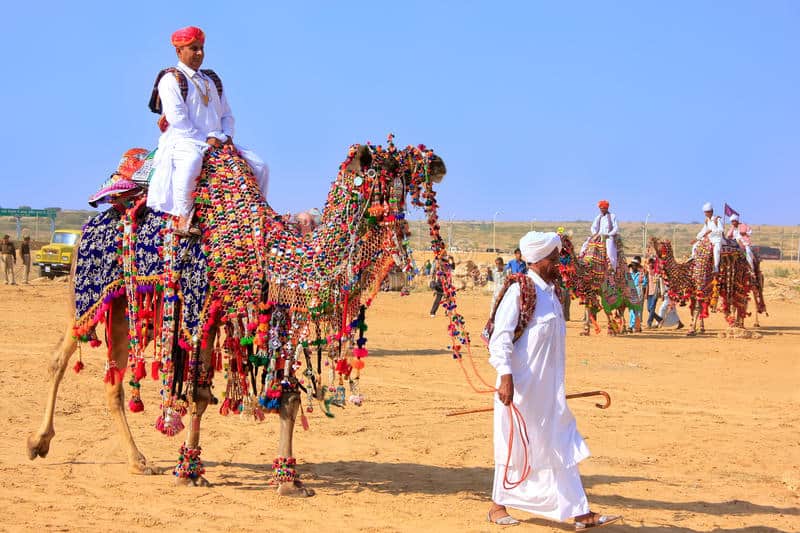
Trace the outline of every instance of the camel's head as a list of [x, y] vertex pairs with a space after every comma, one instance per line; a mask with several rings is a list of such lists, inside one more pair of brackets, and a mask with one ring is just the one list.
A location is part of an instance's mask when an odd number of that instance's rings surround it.
[[651, 238], [651, 246], [655, 253], [657, 260], [664, 261], [673, 256], [672, 245], [669, 240], [660, 240], [656, 238]]

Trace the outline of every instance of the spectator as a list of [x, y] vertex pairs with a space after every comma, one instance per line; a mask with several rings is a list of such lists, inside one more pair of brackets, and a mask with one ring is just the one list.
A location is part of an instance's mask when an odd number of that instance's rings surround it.
[[656, 272], [655, 263], [655, 259], [651, 257], [648, 260], [646, 272], [648, 289], [647, 294], [647, 306], [648, 314], [647, 325], [648, 329], [652, 329], [654, 319], [657, 323], [661, 323], [662, 319], [656, 312], [656, 308], [657, 302], [661, 294], [662, 284], [661, 276]]
[[25, 235], [23, 242], [20, 247], [20, 257], [24, 266], [25, 272], [25, 278], [24, 283], [27, 284], [29, 283], [31, 265], [30, 242], [30, 237]]
[[521, 251], [518, 247], [514, 252], [515, 258], [509, 261], [505, 268], [505, 270], [513, 274], [523, 273], [527, 273], [527, 264], [522, 260]]
[[[0, 244], [0, 259], [5, 277], [5, 283], [7, 284], [16, 285], [15, 278], [14, 268], [16, 256], [16, 249], [8, 234], [5, 234], [2, 241]], [[11, 280], [9, 283], [9, 276]]]
[[494, 282], [493, 294], [490, 312], [494, 309], [497, 297], [505, 282], [507, 274], [502, 256], [495, 259], [495, 268], [491, 271], [492, 279]]
[[433, 270], [431, 274], [430, 288], [434, 291], [434, 300], [430, 312], [430, 317], [435, 317], [437, 311], [444, 293], [443, 286], [439, 276], [440, 272], [444, 275], [450, 267], [450, 263], [447, 257], [443, 255], [439, 258], [435, 259]]

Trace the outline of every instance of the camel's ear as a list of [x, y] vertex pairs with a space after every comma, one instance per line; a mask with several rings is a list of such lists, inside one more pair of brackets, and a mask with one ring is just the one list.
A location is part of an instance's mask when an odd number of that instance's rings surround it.
[[430, 179], [435, 183], [440, 183], [443, 179], [447, 171], [443, 159], [437, 155], [433, 154], [430, 158], [428, 166], [428, 171]]
[[349, 171], [360, 171], [361, 169], [370, 167], [372, 163], [372, 156], [369, 147], [365, 145], [359, 145], [355, 156], [345, 169]]

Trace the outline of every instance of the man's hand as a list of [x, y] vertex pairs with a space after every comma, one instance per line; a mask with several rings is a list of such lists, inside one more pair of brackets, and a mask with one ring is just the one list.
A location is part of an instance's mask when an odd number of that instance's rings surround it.
[[511, 404], [513, 400], [514, 390], [512, 374], [505, 374], [500, 377], [500, 384], [498, 388], [498, 396], [501, 402], [506, 406]]
[[222, 145], [221, 141], [215, 137], [212, 136], [207, 138], [206, 143], [215, 148], [220, 148]]

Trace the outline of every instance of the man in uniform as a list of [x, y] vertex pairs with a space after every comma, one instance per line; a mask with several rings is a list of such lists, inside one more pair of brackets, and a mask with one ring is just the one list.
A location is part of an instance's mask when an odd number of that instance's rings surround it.
[[0, 244], [0, 261], [2, 261], [3, 270], [5, 277], [5, 283], [7, 284], [16, 285], [15, 278], [14, 268], [16, 257], [16, 249], [8, 234], [5, 234], [2, 241]]

